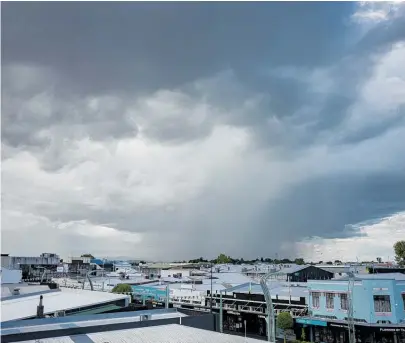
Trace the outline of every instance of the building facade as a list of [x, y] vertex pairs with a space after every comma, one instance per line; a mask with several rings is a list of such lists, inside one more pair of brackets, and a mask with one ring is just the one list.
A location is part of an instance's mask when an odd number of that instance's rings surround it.
[[355, 329], [356, 343], [371, 343], [375, 342], [388, 343], [405, 343], [405, 275], [398, 274], [368, 275], [356, 275], [352, 288], [350, 289], [350, 284], [347, 277], [341, 279], [308, 281], [309, 296], [308, 303], [308, 317], [296, 319], [296, 323], [307, 329], [313, 342], [340, 343], [348, 343], [348, 332], [349, 308], [352, 304]]

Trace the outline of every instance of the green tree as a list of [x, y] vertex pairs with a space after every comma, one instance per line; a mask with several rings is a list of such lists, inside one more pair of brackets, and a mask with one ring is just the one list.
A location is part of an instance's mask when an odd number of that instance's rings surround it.
[[132, 292], [132, 288], [131, 285], [127, 284], [118, 284], [113, 288], [112, 293], [130, 293]]
[[294, 262], [296, 263], [294, 264], [300, 265], [304, 265], [305, 263], [304, 259], [302, 258], [296, 258]]
[[277, 317], [277, 327], [283, 330], [284, 334], [284, 343], [286, 343], [286, 330], [291, 329], [293, 326], [293, 319], [289, 312], [281, 312]]
[[216, 261], [217, 264], [226, 264], [231, 262], [231, 258], [228, 256], [222, 253], [218, 256], [218, 257]]
[[405, 240], [401, 240], [403, 241], [399, 241], [394, 244], [395, 259], [398, 264], [400, 267], [404, 267], [405, 265]]

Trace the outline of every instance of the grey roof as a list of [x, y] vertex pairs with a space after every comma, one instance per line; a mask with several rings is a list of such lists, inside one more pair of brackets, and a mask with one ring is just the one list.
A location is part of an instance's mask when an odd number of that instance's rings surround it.
[[146, 314], [151, 315], [150, 320], [157, 320], [174, 318], [187, 317], [187, 315], [173, 310], [157, 310], [137, 311], [136, 315], [125, 313], [117, 313], [105, 315], [88, 315], [77, 317], [63, 317], [44, 319], [40, 319], [2, 323], [2, 335], [43, 331], [51, 331], [64, 329], [81, 327], [81, 328], [98, 326], [103, 325], [120, 324], [140, 321], [140, 316]]
[[303, 270], [311, 266], [309, 265], [293, 265], [293, 266], [281, 269], [274, 274], [290, 274], [295, 273], [299, 271]]
[[[203, 330], [177, 324], [172, 324], [168, 325], [162, 325], [124, 330], [120, 330], [101, 332], [84, 335], [68, 336], [40, 340], [44, 343], [73, 343], [77, 342], [100, 343], [108, 342], [111, 343], [159, 343], [163, 342], [168, 343], [242, 343], [250, 343], [263, 342], [260, 340], [249, 338], [245, 339], [245, 337], [223, 334], [213, 331]], [[33, 343], [36, 341], [32, 340], [27, 342]]]
[[[94, 292], [86, 290], [64, 288], [54, 292], [42, 292], [44, 305], [44, 313], [48, 314], [66, 310], [79, 308], [96, 305], [107, 304], [120, 300], [129, 298], [129, 296], [125, 295], [103, 292]], [[5, 300], [1, 302], [1, 317], [2, 323], [7, 321], [35, 317], [37, 306], [39, 302], [39, 294], [22, 297], [17, 297]]]

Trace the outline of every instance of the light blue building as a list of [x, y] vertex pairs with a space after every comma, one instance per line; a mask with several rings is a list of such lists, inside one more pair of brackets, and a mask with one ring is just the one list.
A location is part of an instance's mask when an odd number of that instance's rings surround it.
[[[355, 277], [352, 296], [353, 304], [353, 315], [356, 332], [356, 342], [368, 342], [405, 343], [405, 275], [398, 273], [390, 274], [357, 274]], [[310, 334], [314, 342], [343, 343], [348, 341], [348, 328], [347, 324], [349, 305], [348, 297], [349, 287], [348, 276], [339, 279], [325, 280], [308, 280], [309, 295], [308, 300], [308, 317], [296, 320], [296, 323], [310, 329]]]
[[[405, 323], [405, 274], [394, 273], [396, 274], [372, 274], [356, 275], [353, 290], [353, 304], [354, 318], [356, 322], [373, 323], [378, 323], [401, 324]], [[346, 320], [348, 307], [348, 277], [327, 281], [308, 281], [309, 295], [309, 309], [312, 313], [312, 316], [330, 319]]]

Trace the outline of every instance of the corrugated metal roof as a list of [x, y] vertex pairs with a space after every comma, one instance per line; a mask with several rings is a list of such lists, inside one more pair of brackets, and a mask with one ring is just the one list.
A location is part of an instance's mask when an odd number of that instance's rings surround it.
[[213, 280], [214, 283], [218, 283], [223, 284], [225, 283], [233, 285], [237, 285], [254, 281], [249, 277], [247, 277], [247, 276], [240, 273], [228, 272], [225, 272], [221, 273], [214, 273], [212, 274], [214, 278], [218, 278]]
[[309, 265], [293, 265], [293, 266], [281, 269], [274, 274], [292, 274], [298, 272], [307, 268], [311, 266]]

